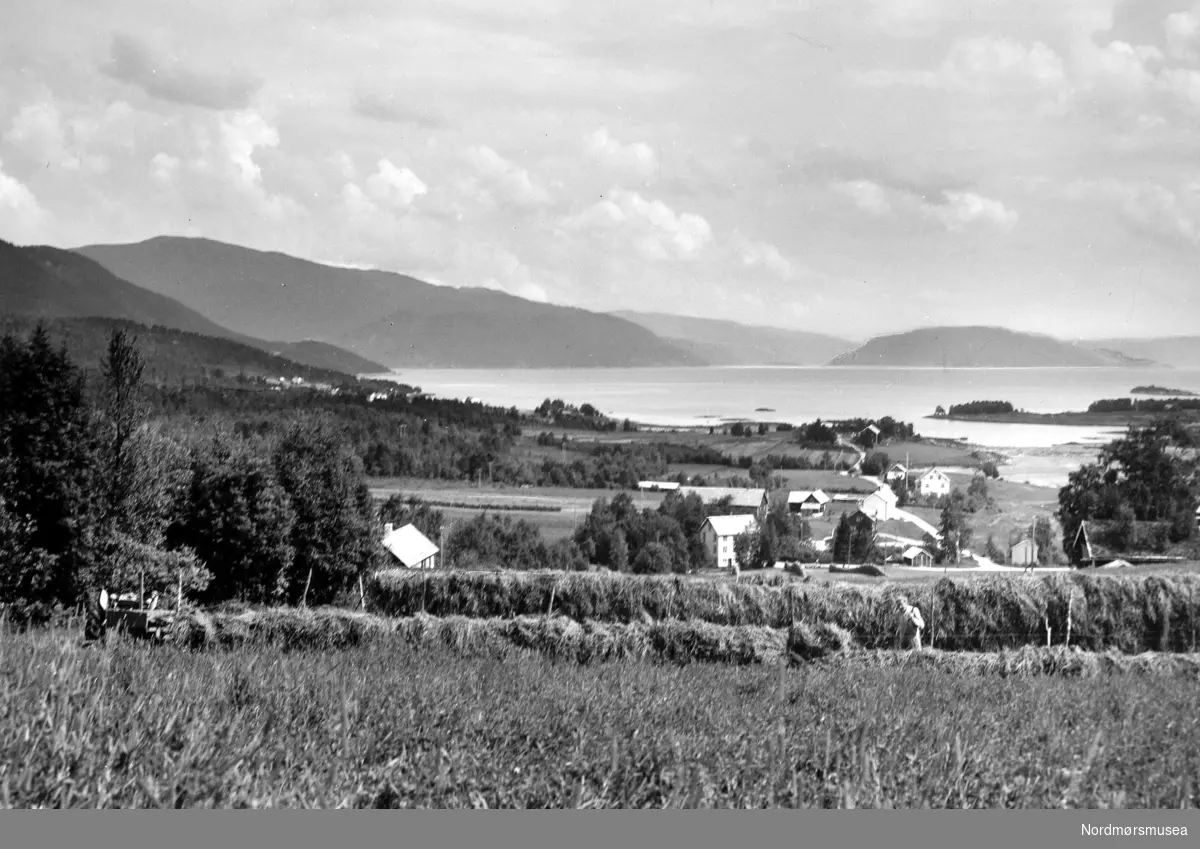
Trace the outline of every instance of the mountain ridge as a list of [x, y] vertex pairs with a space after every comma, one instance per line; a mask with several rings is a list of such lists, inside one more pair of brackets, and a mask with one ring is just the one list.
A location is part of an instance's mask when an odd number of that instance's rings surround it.
[[856, 343], [841, 337], [771, 326], [751, 324], [720, 319], [697, 318], [658, 312], [643, 312], [623, 310], [610, 313], [635, 322], [714, 365], [776, 365], [809, 366], [824, 365], [833, 355], [855, 348]]
[[158, 326], [214, 338], [232, 340], [306, 365], [350, 374], [385, 370], [380, 364], [321, 342], [276, 342], [236, 333], [169, 296], [151, 291], [122, 278], [91, 258], [73, 251], [44, 245], [20, 246], [0, 240], [0, 314], [54, 318], [94, 318], [124, 320], [148, 327]]
[[834, 358], [828, 365], [849, 367], [864, 366], [969, 368], [1080, 368], [1113, 367], [1131, 368], [1162, 367], [1161, 363], [1129, 356], [1122, 351], [1087, 348], [1044, 334], [1025, 333], [994, 326], [972, 325], [932, 327], [873, 337], [857, 349]]
[[437, 286], [397, 272], [330, 266], [276, 252], [267, 252], [206, 239], [163, 236], [137, 243], [86, 246], [74, 249], [136, 285], [172, 297], [210, 319], [243, 334], [295, 342], [306, 338], [335, 345], [393, 368], [437, 365], [441, 367], [583, 367], [596, 366], [705, 365], [701, 358], [665, 341], [641, 326], [607, 314], [531, 301], [491, 289]]

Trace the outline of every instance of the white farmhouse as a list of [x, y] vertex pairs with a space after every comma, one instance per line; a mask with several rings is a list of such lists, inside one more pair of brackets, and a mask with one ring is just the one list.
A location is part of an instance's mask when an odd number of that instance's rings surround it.
[[757, 527], [757, 518], [751, 514], [722, 516], [709, 516], [702, 527], [701, 534], [706, 549], [712, 556], [718, 569], [732, 569], [736, 563], [736, 556], [734, 550], [734, 542], [737, 536]]
[[396, 529], [389, 522], [386, 526], [382, 544], [399, 564], [408, 569], [433, 569], [439, 548], [426, 537], [411, 523]]
[[868, 495], [859, 502], [859, 509], [864, 513], [877, 521], [887, 521], [892, 518], [898, 502], [898, 498], [891, 488], [884, 486]]
[[916, 483], [917, 490], [921, 496], [942, 496], [949, 495], [951, 488], [950, 478], [936, 468], [925, 473], [919, 477]]

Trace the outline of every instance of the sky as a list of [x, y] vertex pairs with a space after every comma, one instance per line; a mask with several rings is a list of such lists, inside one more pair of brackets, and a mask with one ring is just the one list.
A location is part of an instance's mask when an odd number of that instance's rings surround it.
[[78, 245], [138, 241], [162, 234], [201, 236], [339, 265], [397, 270], [441, 285], [490, 287], [531, 299], [597, 310], [657, 311], [822, 332], [855, 339], [937, 324], [987, 324], [1066, 337], [1194, 335], [1200, 307], [1200, 0], [593, 0], [254, 0], [11, 0], [0, 35], [0, 238], [20, 244]]

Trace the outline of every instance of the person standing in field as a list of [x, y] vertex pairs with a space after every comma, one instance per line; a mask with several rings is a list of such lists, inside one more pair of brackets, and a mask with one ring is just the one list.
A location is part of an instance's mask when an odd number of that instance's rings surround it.
[[901, 643], [902, 648], [921, 650], [922, 646], [921, 633], [925, 625], [922, 615], [918, 607], [910, 604], [906, 598], [902, 596], [898, 600], [901, 607], [902, 616]]
[[104, 589], [88, 591], [85, 607], [84, 640], [85, 645], [105, 641], [107, 626], [107, 610], [109, 603], [108, 593]]

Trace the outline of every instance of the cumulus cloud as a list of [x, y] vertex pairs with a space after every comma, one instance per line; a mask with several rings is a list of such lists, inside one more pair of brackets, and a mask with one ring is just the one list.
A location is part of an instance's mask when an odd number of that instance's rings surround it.
[[118, 32], [113, 35], [109, 61], [101, 67], [110, 77], [136, 86], [152, 97], [169, 102], [212, 109], [241, 109], [247, 107], [262, 85], [262, 81], [248, 72], [232, 69], [217, 70], [190, 68], [175, 59], [167, 59], [158, 55], [148, 46], [132, 36]]
[[589, 135], [585, 141], [585, 150], [591, 156], [611, 168], [631, 171], [644, 176], [651, 176], [657, 168], [657, 158], [653, 149], [645, 142], [638, 142], [623, 144], [609, 134], [607, 127], [601, 127]]
[[885, 189], [879, 184], [869, 180], [860, 179], [851, 181], [834, 183], [834, 188], [851, 199], [859, 208], [876, 215], [884, 215], [891, 211], [891, 207], [887, 200]]
[[1015, 225], [1018, 219], [1018, 214], [997, 200], [985, 197], [973, 192], [963, 192], [953, 191], [944, 193], [943, 199], [937, 203], [924, 203], [921, 207], [923, 214], [941, 223], [951, 232], [962, 232], [969, 225], [975, 222], [987, 222], [1003, 228], [1010, 228]]
[[229, 160], [237, 169], [243, 182], [247, 184], [258, 184], [261, 179], [261, 170], [253, 157], [255, 150], [260, 147], [275, 147], [280, 144], [279, 132], [255, 111], [245, 111], [221, 118], [219, 126], [220, 137]]
[[550, 193], [532, 177], [529, 172], [506, 159], [488, 146], [478, 146], [467, 149], [466, 157], [478, 174], [479, 178], [468, 178], [460, 182], [460, 188], [467, 194], [482, 202], [492, 205], [512, 204], [521, 207], [536, 207], [551, 203]]
[[30, 188], [20, 181], [4, 172], [3, 161], [0, 161], [0, 232], [6, 240], [23, 243], [35, 240], [43, 234], [42, 229], [49, 217]]
[[155, 179], [162, 183], [169, 184], [173, 182], [180, 165], [180, 159], [160, 151], [154, 156], [151, 162], [151, 172]]
[[761, 267], [770, 271], [783, 280], [789, 280], [793, 278], [795, 270], [791, 262], [783, 256], [777, 247], [769, 243], [748, 238], [739, 231], [734, 231], [731, 240], [734, 249], [740, 258], [744, 267], [751, 268]]
[[1184, 60], [1193, 60], [1200, 57], [1200, 3], [1196, 3], [1190, 10], [1170, 14], [1165, 20], [1164, 25], [1167, 48], [1171, 56]]
[[713, 234], [710, 224], [700, 215], [689, 213], [679, 213], [660, 200], [648, 200], [639, 193], [620, 188], [613, 188], [599, 201], [567, 221], [567, 227], [573, 229], [590, 229], [596, 231], [619, 231], [623, 237], [628, 235], [637, 251], [645, 260], [695, 260], [712, 240]]
[[1062, 188], [1062, 195], [1069, 200], [1095, 207], [1096, 203], [1115, 208], [1126, 223], [1145, 233], [1184, 241], [1190, 245], [1200, 246], [1200, 173], [1193, 173], [1172, 186], [1152, 181], [1130, 181], [1113, 178], [1073, 181]]
[[866, 179], [833, 182], [832, 188], [852, 201], [860, 209], [874, 216], [903, 215], [918, 215], [941, 224], [950, 232], [959, 233], [975, 222], [985, 222], [1004, 228], [1011, 228], [1018, 221], [1018, 214], [999, 201], [966, 189], [945, 189], [924, 193], [908, 188], [885, 185]]
[[380, 160], [377, 165], [377, 171], [367, 180], [367, 187], [372, 196], [398, 207], [408, 207], [416, 197], [427, 194], [429, 187], [407, 167], [399, 168], [385, 158]]
[[[45, 166], [53, 166], [65, 171], [79, 171], [84, 170], [94, 173], [102, 173], [108, 170], [109, 162], [103, 155], [89, 152], [78, 138], [80, 134], [74, 126], [68, 127], [63, 122], [58, 108], [51, 100], [23, 105], [14, 117], [11, 126], [3, 136], [3, 140], [33, 160]], [[91, 122], [77, 121], [75, 125], [84, 127], [85, 135], [94, 136], [96, 131]]]

